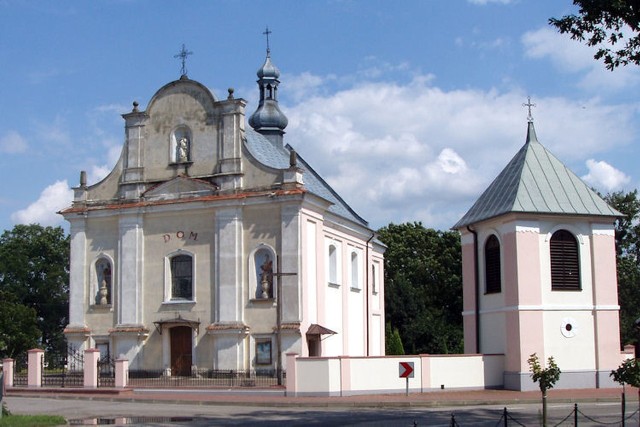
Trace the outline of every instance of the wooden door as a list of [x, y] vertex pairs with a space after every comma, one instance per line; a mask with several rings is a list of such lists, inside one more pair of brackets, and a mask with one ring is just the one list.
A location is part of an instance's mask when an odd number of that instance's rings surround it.
[[171, 353], [171, 368], [172, 376], [191, 376], [192, 352], [192, 328], [185, 326], [178, 326], [170, 329]]

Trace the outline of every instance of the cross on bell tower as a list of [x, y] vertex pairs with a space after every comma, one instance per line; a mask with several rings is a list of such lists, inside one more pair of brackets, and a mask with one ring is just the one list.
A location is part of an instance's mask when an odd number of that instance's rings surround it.
[[527, 103], [523, 103], [522, 106], [524, 107], [528, 107], [528, 114], [527, 119], [529, 123], [532, 123], [533, 121], [532, 113], [531, 109], [532, 107], [536, 107], [536, 104], [532, 103], [531, 102], [531, 98], [529, 95]]
[[186, 77], [187, 75], [186, 60], [188, 56], [193, 54], [193, 52], [187, 50], [184, 43], [183, 45], [182, 43], [182, 48], [180, 52], [178, 54], [174, 55], [174, 58], [180, 58], [181, 60], [181, 77]]

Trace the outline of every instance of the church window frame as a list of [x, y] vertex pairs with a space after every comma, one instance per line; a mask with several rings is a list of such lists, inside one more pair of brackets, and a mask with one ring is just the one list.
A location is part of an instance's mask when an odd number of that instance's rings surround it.
[[362, 278], [360, 261], [362, 257], [361, 258], [360, 251], [356, 248], [351, 248], [349, 256], [349, 270], [350, 288], [354, 291], [358, 291], [362, 289], [361, 278]]
[[501, 253], [501, 246], [500, 241], [495, 234], [491, 234], [486, 240], [484, 246], [484, 259], [485, 293], [488, 294], [493, 294], [502, 292], [502, 276]]
[[551, 281], [551, 289], [555, 291], [581, 291], [581, 269], [579, 245], [579, 240], [574, 233], [564, 228], [561, 228], [553, 232], [549, 240], [550, 271]]
[[164, 303], [187, 303], [196, 302], [196, 261], [195, 254], [183, 250], [179, 250], [166, 256], [165, 261], [165, 294]]
[[327, 247], [326, 251], [327, 257], [327, 269], [326, 267], [327, 281], [328, 285], [334, 287], [339, 287], [341, 283], [341, 243], [335, 240], [329, 240], [327, 243]]

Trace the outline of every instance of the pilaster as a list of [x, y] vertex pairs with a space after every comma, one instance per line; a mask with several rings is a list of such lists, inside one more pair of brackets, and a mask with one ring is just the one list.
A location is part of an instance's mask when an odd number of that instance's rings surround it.
[[[300, 206], [298, 203], [289, 205], [283, 205], [281, 215], [281, 230], [282, 236], [280, 244], [281, 248], [280, 252], [281, 266], [282, 271], [277, 272], [284, 274], [281, 278], [282, 288], [282, 294], [278, 296], [281, 306], [282, 322], [300, 322], [301, 318], [300, 308], [301, 304], [300, 286], [298, 284], [302, 282], [301, 259], [301, 250], [300, 246], [301, 236], [301, 223]], [[291, 276], [290, 273], [296, 273]]]
[[144, 243], [143, 218], [140, 212], [121, 216], [119, 222], [119, 235], [118, 260], [121, 268], [116, 269], [119, 279], [117, 283], [119, 287], [117, 313], [118, 325], [141, 325], [143, 320], [142, 311], [143, 305], [142, 294], [144, 255]]
[[244, 257], [242, 231], [242, 208], [229, 208], [216, 211], [215, 258], [215, 284], [216, 288], [215, 321], [222, 323], [235, 323], [243, 321], [243, 309], [244, 305], [243, 296], [243, 263]]

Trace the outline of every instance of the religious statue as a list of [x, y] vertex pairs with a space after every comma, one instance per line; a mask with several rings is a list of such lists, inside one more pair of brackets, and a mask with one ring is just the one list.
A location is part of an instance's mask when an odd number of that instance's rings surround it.
[[186, 137], [183, 137], [179, 140], [178, 145], [178, 162], [182, 163], [188, 161], [188, 141]]
[[268, 254], [265, 255], [265, 259], [264, 263], [260, 266], [261, 270], [261, 275], [260, 273], [261, 282], [260, 280], [262, 290], [261, 297], [266, 299], [271, 297], [272, 285], [273, 277], [272, 266], [272, 262]]
[[107, 305], [108, 303], [108, 291], [107, 284], [106, 280], [103, 279], [101, 285], [99, 289], [99, 298], [100, 296], [99, 303], [101, 305]]

